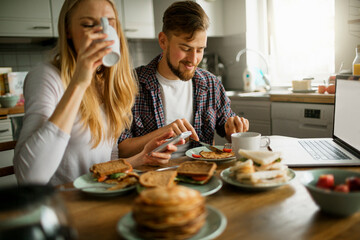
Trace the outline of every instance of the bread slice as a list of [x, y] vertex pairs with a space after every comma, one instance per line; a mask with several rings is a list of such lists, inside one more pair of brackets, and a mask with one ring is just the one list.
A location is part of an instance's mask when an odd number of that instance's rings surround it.
[[128, 171], [132, 171], [132, 167], [130, 163], [123, 159], [117, 159], [119, 160], [114, 160], [97, 164], [95, 164], [90, 168], [90, 172], [94, 172], [93, 173], [95, 177], [105, 176], [116, 173], [124, 173]]
[[272, 163], [281, 157], [281, 152], [262, 151], [245, 150], [241, 149], [239, 150], [239, 154], [248, 159], [252, 159], [254, 162], [264, 166]]
[[[207, 177], [202, 180], [198, 180], [198, 184], [204, 184], [208, 182], [211, 178], [213, 176], [214, 172], [217, 167], [216, 163], [212, 162], [200, 161], [187, 161], [180, 164], [178, 169], [177, 170], [178, 176], [195, 177]], [[181, 179], [179, 180], [183, 180], [185, 179]], [[194, 183], [196, 182], [192, 182], [190, 183]]]
[[205, 151], [200, 151], [200, 153], [198, 154], [200, 154], [202, 158], [209, 159], [220, 159], [229, 158], [235, 156], [235, 153], [233, 152], [223, 152], [221, 153]]
[[180, 164], [177, 170], [178, 174], [192, 176], [198, 176], [209, 175], [213, 175], [214, 172], [217, 166], [216, 163], [212, 162], [200, 161], [187, 161]]
[[140, 175], [139, 182], [142, 186], [147, 187], [161, 187], [159, 186], [166, 187], [170, 187], [176, 184], [174, 180], [177, 175], [177, 171], [150, 171]]

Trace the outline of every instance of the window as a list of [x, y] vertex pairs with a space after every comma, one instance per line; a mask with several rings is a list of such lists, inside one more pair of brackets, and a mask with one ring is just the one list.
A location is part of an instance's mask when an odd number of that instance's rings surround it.
[[305, 77], [315, 77], [314, 83], [323, 83], [331, 74], [335, 72], [335, 47], [334, 43], [335, 35], [335, 17], [334, 0], [267, 0], [268, 26], [268, 46], [271, 81], [272, 85], [291, 85], [291, 80], [301, 79]]

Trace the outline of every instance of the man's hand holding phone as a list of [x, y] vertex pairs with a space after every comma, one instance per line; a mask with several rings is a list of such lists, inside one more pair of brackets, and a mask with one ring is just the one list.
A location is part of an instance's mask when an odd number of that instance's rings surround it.
[[193, 126], [185, 119], [177, 119], [170, 124], [162, 128], [171, 129], [175, 132], [175, 134], [179, 135], [188, 131], [191, 131], [192, 135], [191, 136], [194, 140], [199, 141], [199, 138]]
[[181, 139], [185, 139], [192, 135], [192, 132], [190, 131], [186, 131], [170, 139], [169, 139], [164, 143], [152, 151], [153, 152], [162, 152], [166, 150], [168, 145], [171, 144], [177, 144]]
[[[174, 131], [170, 130], [169, 131], [153, 139], [145, 145], [144, 149], [141, 154], [143, 157], [141, 165], [152, 165], [157, 166], [167, 164], [171, 157], [171, 154], [177, 150], [176, 144], [184, 144], [185, 142], [183, 139], [191, 135], [191, 131], [172, 137], [174, 135]], [[163, 143], [161, 145], [155, 148], [159, 143]]]

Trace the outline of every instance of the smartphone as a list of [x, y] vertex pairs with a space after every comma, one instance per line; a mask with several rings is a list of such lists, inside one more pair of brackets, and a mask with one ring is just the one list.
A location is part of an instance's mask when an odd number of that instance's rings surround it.
[[191, 131], [190, 131], [186, 131], [188, 132], [184, 132], [168, 140], [164, 143], [152, 151], [153, 152], [161, 152], [166, 150], [167, 145], [171, 144], [175, 144], [181, 140], [181, 139], [185, 139], [193, 134], [192, 133]]

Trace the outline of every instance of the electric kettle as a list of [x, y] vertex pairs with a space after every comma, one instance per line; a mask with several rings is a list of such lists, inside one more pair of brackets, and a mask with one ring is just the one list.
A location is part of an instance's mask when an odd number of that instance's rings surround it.
[[69, 218], [65, 207], [60, 196], [53, 187], [41, 185], [26, 185], [22, 186], [15, 186], [0, 188], [0, 239], [34, 239], [38, 240], [57, 239], [76, 239], [77, 235], [74, 229], [69, 226]]

